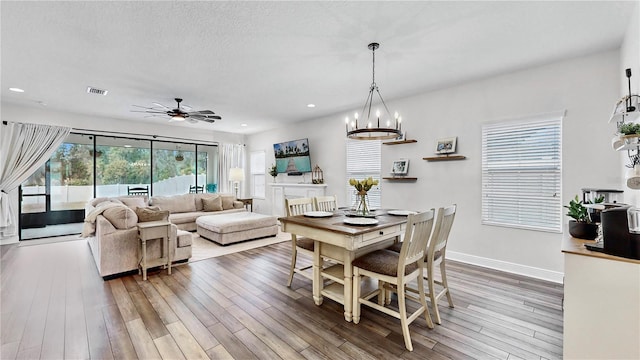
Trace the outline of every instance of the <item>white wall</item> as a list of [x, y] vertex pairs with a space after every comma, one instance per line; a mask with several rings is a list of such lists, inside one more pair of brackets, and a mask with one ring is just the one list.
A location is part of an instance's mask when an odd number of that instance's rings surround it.
[[[633, 94], [640, 94], [640, 2], [635, 7], [620, 50], [620, 65], [618, 78], [620, 82], [620, 90], [618, 98], [628, 95], [628, 82], [625, 73], [625, 69], [631, 68], [632, 73], [631, 84], [631, 90]], [[625, 202], [636, 206], [640, 206], [640, 191], [629, 189], [626, 185], [624, 174], [626, 167], [621, 167], [621, 171], [622, 175], [620, 188], [625, 190]], [[630, 163], [626, 152], [620, 152], [620, 156], [625, 165]]]
[[[459, 207], [448, 250], [449, 257], [479, 264], [557, 281], [561, 281], [563, 262], [560, 250], [561, 234], [530, 231], [481, 225], [481, 126], [484, 122], [528, 116], [560, 110], [567, 110], [563, 125], [563, 204], [580, 192], [582, 187], [619, 188], [621, 181], [620, 156], [610, 148], [610, 135], [612, 130], [607, 122], [612, 105], [619, 98], [619, 55], [617, 50], [578, 58], [388, 102], [390, 109], [401, 111], [403, 118], [403, 128], [407, 130], [408, 138], [417, 139], [418, 143], [395, 146], [383, 146], [382, 161], [383, 172], [397, 158], [410, 158], [409, 176], [419, 177], [416, 183], [382, 181], [382, 206], [422, 210], [457, 203]], [[337, 194], [342, 205], [345, 198], [344, 113], [309, 121], [277, 130], [249, 136], [247, 140], [248, 151], [266, 150], [268, 164], [273, 158], [272, 144], [286, 140], [308, 137], [313, 165], [318, 164], [323, 170], [328, 194]], [[437, 138], [458, 136], [458, 153], [467, 156], [467, 160], [446, 162], [428, 162], [421, 159], [433, 155]], [[261, 212], [270, 213], [269, 197], [259, 205]], [[285, 177], [277, 181], [298, 182]]]
[[[158, 123], [144, 123], [133, 121], [75, 114], [51, 110], [44, 108], [37, 108], [25, 107], [13, 104], [2, 103], [1, 110], [1, 120], [6, 121], [43, 124], [67, 126], [78, 129], [88, 129], [96, 131], [116, 132], [147, 135], [156, 135], [160, 137], [180, 138], [189, 140], [225, 143], [244, 143], [244, 135], [191, 128], [186, 124], [172, 125]], [[18, 210], [18, 194], [17, 189], [9, 194], [14, 209]], [[18, 236], [4, 237], [0, 236], [0, 244], [8, 244], [18, 241]], [[17, 223], [17, 216], [13, 219]]]

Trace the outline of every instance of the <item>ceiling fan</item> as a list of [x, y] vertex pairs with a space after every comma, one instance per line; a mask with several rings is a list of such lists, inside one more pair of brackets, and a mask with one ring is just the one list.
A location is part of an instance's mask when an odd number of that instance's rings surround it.
[[159, 103], [152, 103], [156, 106], [151, 107], [147, 107], [136, 105], [132, 105], [144, 110], [132, 110], [132, 112], [140, 112], [150, 114], [146, 117], [157, 117], [170, 116], [170, 122], [177, 122], [186, 120], [191, 123], [197, 123], [197, 121], [201, 121], [210, 123], [214, 123], [217, 120], [221, 120], [221, 116], [215, 114], [213, 111], [209, 110], [191, 111], [191, 107], [184, 105], [180, 106], [183, 99], [179, 98], [174, 98], [177, 103], [176, 108], [172, 109], [171, 108]]

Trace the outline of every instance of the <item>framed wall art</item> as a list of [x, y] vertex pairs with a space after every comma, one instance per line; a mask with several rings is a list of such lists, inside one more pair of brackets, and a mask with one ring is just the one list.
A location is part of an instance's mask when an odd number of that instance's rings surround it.
[[394, 161], [392, 167], [391, 172], [394, 176], [398, 175], [402, 176], [407, 175], [408, 171], [409, 161], [408, 159], [399, 159]]
[[446, 154], [455, 153], [456, 149], [456, 147], [457, 137], [450, 137], [448, 138], [442, 138], [437, 140], [437, 144], [436, 151], [437, 154]]

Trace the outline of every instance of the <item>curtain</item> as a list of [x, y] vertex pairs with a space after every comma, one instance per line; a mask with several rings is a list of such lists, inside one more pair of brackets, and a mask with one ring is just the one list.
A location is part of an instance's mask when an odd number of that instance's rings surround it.
[[245, 149], [243, 144], [223, 144], [219, 153], [220, 158], [219, 165], [219, 184], [220, 188], [219, 192], [224, 193], [233, 193], [233, 185], [229, 178], [229, 173], [231, 168], [245, 168]]
[[13, 220], [18, 217], [14, 212], [8, 194], [15, 189], [49, 159], [53, 152], [59, 147], [70, 132], [71, 128], [38, 124], [9, 123], [5, 125], [0, 125], [3, 129], [0, 133], [0, 233], [4, 236], [13, 236], [17, 234], [17, 223]]

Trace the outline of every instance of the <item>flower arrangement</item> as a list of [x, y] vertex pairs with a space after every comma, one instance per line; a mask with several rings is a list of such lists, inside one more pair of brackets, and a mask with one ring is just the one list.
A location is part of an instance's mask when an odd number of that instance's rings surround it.
[[351, 179], [349, 179], [349, 184], [355, 187], [355, 188], [358, 192], [359, 195], [366, 195], [366, 191], [367, 192], [374, 186], [379, 184], [378, 180], [374, 179], [370, 176], [369, 178], [361, 180]]
[[364, 216], [368, 215], [369, 211], [367, 201], [367, 192], [374, 186], [379, 184], [378, 180], [370, 177], [362, 180], [349, 179], [349, 184], [355, 188], [358, 192], [359, 198], [358, 205], [356, 211], [357, 214]]
[[273, 164], [268, 170], [269, 174], [273, 177], [275, 178], [278, 174], [277, 172], [277, 168], [276, 164]]

